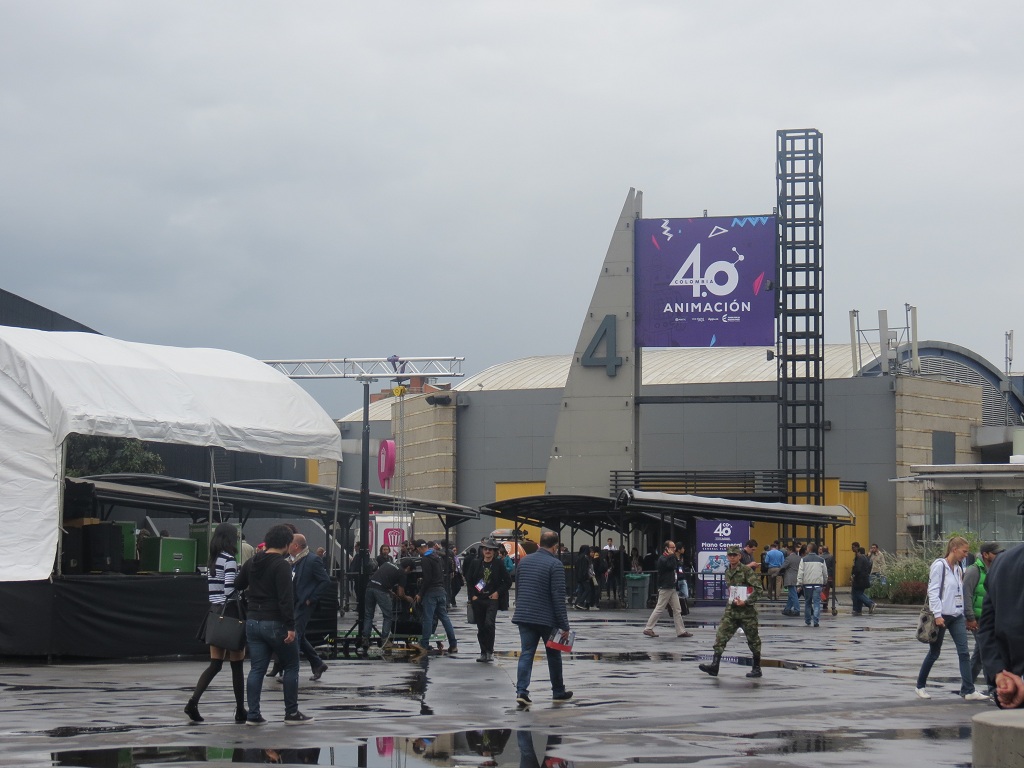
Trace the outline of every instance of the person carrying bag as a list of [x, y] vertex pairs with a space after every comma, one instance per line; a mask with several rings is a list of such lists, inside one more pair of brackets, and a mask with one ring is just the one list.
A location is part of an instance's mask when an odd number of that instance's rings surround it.
[[929, 570], [928, 593], [928, 608], [931, 612], [938, 631], [937, 638], [929, 644], [929, 650], [920, 669], [915, 690], [916, 696], [921, 699], [931, 699], [926, 687], [928, 677], [934, 663], [939, 657], [944, 637], [948, 629], [956, 648], [961, 680], [959, 695], [969, 701], [988, 701], [989, 697], [975, 690], [967, 640], [966, 618], [964, 614], [963, 569], [960, 564], [969, 551], [968, 541], [961, 537], [953, 537], [948, 541], [945, 557], [934, 560]]
[[239, 537], [238, 529], [234, 524], [225, 522], [217, 526], [210, 541], [208, 571], [208, 591], [211, 607], [204, 626], [204, 641], [209, 645], [210, 663], [201, 675], [184, 709], [191, 722], [204, 722], [198, 708], [199, 700], [213, 679], [221, 670], [225, 659], [229, 660], [232, 676], [232, 686], [236, 705], [235, 722], [241, 724], [246, 723], [245, 690], [243, 663], [245, 655], [245, 624], [241, 604], [234, 586], [237, 570], [236, 550]]

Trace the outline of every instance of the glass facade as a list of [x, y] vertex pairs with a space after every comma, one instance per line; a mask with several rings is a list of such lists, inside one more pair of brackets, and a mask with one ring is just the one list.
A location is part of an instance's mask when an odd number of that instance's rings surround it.
[[952, 531], [967, 531], [975, 534], [983, 541], [997, 541], [1006, 544], [1020, 543], [1024, 537], [1024, 519], [1018, 510], [1024, 508], [1024, 489], [998, 490], [931, 490], [926, 497], [927, 514], [924, 535], [926, 540], [934, 541], [943, 539]]

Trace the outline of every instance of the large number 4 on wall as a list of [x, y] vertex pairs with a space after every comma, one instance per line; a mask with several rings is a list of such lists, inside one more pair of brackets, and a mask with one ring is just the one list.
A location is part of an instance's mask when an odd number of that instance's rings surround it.
[[[605, 367], [607, 376], [612, 377], [616, 376], [617, 370], [623, 363], [623, 358], [617, 355], [616, 332], [616, 317], [613, 313], [605, 316], [580, 360], [583, 367]], [[604, 347], [604, 356], [598, 356], [597, 351], [603, 341]]]

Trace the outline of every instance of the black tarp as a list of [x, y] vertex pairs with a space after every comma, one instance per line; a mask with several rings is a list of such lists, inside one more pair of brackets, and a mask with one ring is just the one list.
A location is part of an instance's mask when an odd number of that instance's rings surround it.
[[52, 581], [0, 582], [0, 656], [111, 658], [204, 654], [207, 648], [194, 637], [209, 608], [206, 578], [198, 575], [90, 576], [57, 576]]

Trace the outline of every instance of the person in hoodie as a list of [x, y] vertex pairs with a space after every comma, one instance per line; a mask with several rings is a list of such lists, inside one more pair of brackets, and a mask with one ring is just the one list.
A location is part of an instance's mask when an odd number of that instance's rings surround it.
[[251, 658], [251, 665], [247, 680], [248, 715], [246, 725], [257, 726], [267, 722], [261, 713], [260, 702], [263, 682], [272, 654], [276, 653], [283, 668], [283, 687], [286, 725], [302, 725], [314, 719], [298, 711], [298, 681], [299, 657], [295, 626], [295, 601], [292, 583], [292, 568], [287, 556], [294, 534], [287, 525], [274, 525], [267, 533], [264, 540], [265, 548], [242, 566], [235, 580], [235, 588], [246, 591], [248, 614], [246, 625], [246, 635]]

